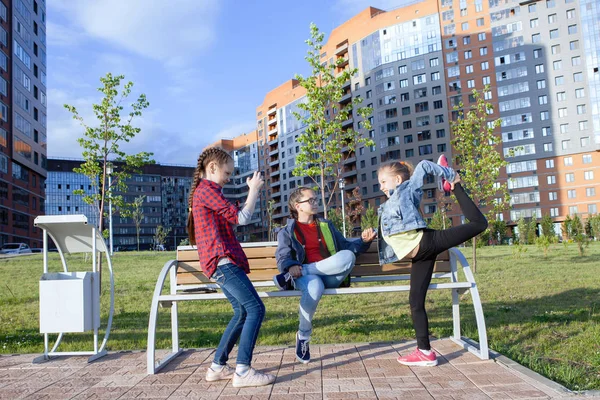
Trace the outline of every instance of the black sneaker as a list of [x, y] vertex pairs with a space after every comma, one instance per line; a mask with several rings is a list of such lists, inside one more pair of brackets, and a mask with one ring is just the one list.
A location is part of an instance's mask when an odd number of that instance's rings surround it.
[[296, 357], [298, 361], [304, 364], [308, 363], [310, 361], [310, 357], [309, 340], [303, 340], [299, 339], [298, 333], [296, 333]]
[[295, 287], [293, 287], [293, 282], [292, 277], [287, 271], [286, 273], [282, 273], [274, 276], [273, 279], [274, 282], [276, 287], [280, 290], [291, 290]]

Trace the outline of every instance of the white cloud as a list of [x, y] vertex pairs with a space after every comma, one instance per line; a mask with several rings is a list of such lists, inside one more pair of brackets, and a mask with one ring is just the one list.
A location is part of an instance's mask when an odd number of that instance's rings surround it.
[[68, 47], [78, 45], [81, 41], [81, 35], [75, 30], [62, 24], [55, 23], [52, 21], [48, 20], [46, 24], [48, 46], [61, 46]]
[[[254, 130], [255, 122], [237, 123], [223, 129], [214, 135], [199, 131], [181, 132], [171, 131], [159, 121], [164, 112], [157, 107], [144, 111], [143, 116], [134, 120], [133, 125], [141, 128], [141, 132], [129, 142], [120, 142], [120, 150], [124, 151], [129, 154], [145, 151], [154, 153], [153, 159], [160, 163], [187, 165], [193, 165], [201, 151], [207, 146], [220, 139], [232, 138], [241, 134]], [[72, 118], [72, 114], [62, 107], [65, 103], [75, 106], [86, 123], [91, 126], [97, 126], [98, 122], [92, 110], [92, 104], [97, 103], [101, 100], [100, 95], [87, 97], [77, 97], [67, 90], [49, 89], [48, 113], [54, 116], [49, 122], [48, 130], [51, 134], [48, 139], [48, 157], [82, 158], [82, 149], [77, 142], [77, 138], [82, 137], [84, 130], [80, 123]]]
[[184, 55], [195, 56], [200, 51], [211, 45], [215, 36], [215, 24], [219, 9], [219, 0], [169, 0], [95, 0], [79, 1], [53, 0], [51, 5], [69, 20], [73, 26], [92, 37], [108, 41], [132, 52], [156, 60], [163, 60]]
[[256, 128], [256, 122], [249, 121], [247, 122], [243, 122], [235, 123], [229, 126], [224, 128], [212, 136], [212, 141], [211, 143], [221, 139], [231, 139], [242, 134], [248, 133]]

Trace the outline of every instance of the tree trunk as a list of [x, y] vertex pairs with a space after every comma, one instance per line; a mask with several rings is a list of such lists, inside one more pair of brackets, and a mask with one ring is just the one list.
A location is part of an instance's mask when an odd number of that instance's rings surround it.
[[477, 242], [477, 238], [475, 235], [472, 240], [472, 247], [473, 245], [472, 251], [473, 249], [472, 258], [473, 256], [472, 267], [473, 273], [476, 273], [477, 267], [476, 248]]
[[135, 227], [138, 229], [136, 229], [137, 233], [137, 250], [139, 253], [140, 249], [139, 244], [140, 244], [139, 239], [139, 226]]
[[325, 179], [323, 167], [324, 168], [322, 165], [321, 176], [321, 194], [324, 212], [324, 218], [327, 219], [327, 208], [325, 190]]
[[[98, 270], [99, 286], [99, 290], [101, 293], [102, 277], [102, 253], [98, 253], [97, 255], [98, 259], [97, 262]], [[100, 236], [103, 238], [102, 231], [103, 233], [103, 207], [104, 205], [102, 201], [100, 208], [99, 225], [98, 229], [99, 229]], [[95, 254], [92, 256], [96, 256]]]

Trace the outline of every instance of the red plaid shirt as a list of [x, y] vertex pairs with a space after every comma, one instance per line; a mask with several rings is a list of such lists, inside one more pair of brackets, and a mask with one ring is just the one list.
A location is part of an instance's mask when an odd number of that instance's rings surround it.
[[216, 270], [218, 262], [221, 258], [227, 257], [236, 265], [243, 269], [247, 275], [250, 271], [247, 258], [239, 242], [235, 236], [234, 225], [238, 223], [238, 213], [240, 209], [231, 203], [224, 197], [221, 186], [209, 180], [201, 179], [194, 193], [193, 205], [192, 209], [195, 229], [195, 238], [201, 267], [205, 275], [210, 278]]

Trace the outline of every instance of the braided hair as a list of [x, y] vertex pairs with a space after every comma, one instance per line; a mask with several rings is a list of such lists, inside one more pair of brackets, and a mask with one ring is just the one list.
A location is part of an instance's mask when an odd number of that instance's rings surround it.
[[221, 148], [217, 147], [212, 147], [206, 149], [199, 155], [196, 168], [193, 177], [188, 200], [189, 214], [188, 212], [187, 228], [190, 244], [194, 245], [196, 244], [194, 223], [192, 209], [193, 205], [194, 193], [201, 179], [205, 178], [206, 169], [210, 162], [215, 162], [220, 166], [221, 166], [233, 160], [230, 154]]

